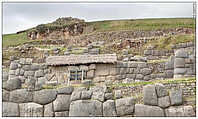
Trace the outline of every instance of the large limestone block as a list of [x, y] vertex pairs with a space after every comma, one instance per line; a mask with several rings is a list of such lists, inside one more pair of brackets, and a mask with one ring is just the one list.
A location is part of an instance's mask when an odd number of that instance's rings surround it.
[[172, 106], [170, 107], [166, 109], [165, 108], [165, 113], [167, 117], [190, 117], [195, 116], [195, 113], [192, 106]]
[[188, 55], [187, 51], [183, 49], [180, 49], [176, 51], [175, 54], [176, 58], [187, 58], [188, 56]]
[[95, 73], [96, 77], [99, 76], [104, 76], [109, 75], [110, 69], [109, 65], [105, 64], [98, 64], [96, 65], [96, 69]]
[[71, 97], [70, 101], [71, 99], [71, 101], [80, 100], [81, 98], [82, 91], [73, 91]]
[[140, 104], [136, 104], [135, 107], [135, 111], [134, 115], [137, 117], [161, 117], [165, 116], [164, 113], [163, 109], [157, 106], [151, 106]]
[[50, 104], [44, 105], [44, 117], [53, 117], [54, 116], [53, 103], [48, 103]]
[[64, 111], [68, 111], [69, 110], [70, 102], [70, 95], [58, 95], [55, 101], [53, 102], [54, 106], [54, 110], [55, 112]]
[[134, 99], [130, 97], [126, 97], [128, 98], [124, 98], [118, 99], [116, 101], [116, 107], [117, 115], [120, 116], [129, 115], [133, 114], [134, 111], [135, 99]]
[[20, 103], [24, 103], [31, 102], [33, 99], [33, 93], [31, 92], [29, 92], [25, 89], [17, 89], [19, 90], [15, 90], [10, 92], [10, 96], [9, 100], [12, 102]]
[[91, 99], [92, 93], [91, 91], [82, 91], [81, 98], [81, 99], [85, 99], [83, 100], [87, 99]]
[[43, 112], [44, 110], [42, 105], [35, 103], [21, 103], [20, 105], [19, 103], [20, 115], [22, 117], [42, 117], [43, 116]]
[[157, 105], [158, 105], [157, 99], [156, 88], [155, 90], [155, 85], [150, 84], [143, 87], [143, 98], [144, 104], [149, 105], [154, 105], [152, 106]]
[[38, 77], [43, 77], [44, 75], [44, 71], [42, 70], [37, 70], [39, 71], [35, 71], [35, 77], [40, 78]]
[[35, 92], [34, 91], [33, 102], [44, 105], [49, 103], [55, 100], [57, 96], [57, 91], [54, 89], [42, 89], [44, 90], [36, 91]]
[[170, 70], [174, 68], [174, 59], [175, 57], [174, 56], [170, 56], [169, 60], [166, 62], [165, 63], [165, 70]]
[[19, 105], [17, 103], [7, 102], [2, 102], [2, 116], [5, 117], [18, 117], [19, 115]]
[[72, 94], [72, 93], [74, 89], [74, 87], [70, 86], [65, 86], [67, 87], [62, 87], [57, 89], [59, 95], [60, 94], [65, 94], [69, 95]]
[[148, 68], [144, 68], [139, 71], [144, 75], [148, 75], [152, 73], [152, 70]]
[[162, 108], [165, 108], [170, 106], [170, 100], [169, 96], [165, 96], [165, 97], [158, 98], [158, 106]]
[[2, 90], [2, 100], [5, 101], [9, 101], [9, 98], [10, 92], [3, 89]]
[[10, 70], [16, 70], [18, 68], [18, 64], [14, 62], [13, 61], [10, 65]]
[[166, 88], [163, 84], [159, 83], [157, 83], [155, 84], [156, 92], [158, 97], [163, 97], [168, 95], [168, 92]]
[[93, 79], [94, 77], [94, 70], [89, 70], [87, 73], [87, 79]]
[[110, 117], [117, 116], [116, 111], [115, 103], [114, 100], [107, 100], [107, 101], [103, 103], [103, 116], [108, 117]]
[[102, 107], [103, 109], [102, 103], [96, 100], [79, 100], [71, 102], [69, 112], [69, 116], [102, 116]]
[[175, 68], [174, 70], [174, 74], [178, 74], [183, 75], [186, 73], [186, 68]]
[[170, 97], [171, 105], [181, 105], [183, 103], [182, 94], [182, 89], [178, 90], [171, 90], [170, 93]]
[[183, 58], [175, 58], [174, 65], [175, 68], [184, 68], [185, 66], [185, 59]]
[[10, 90], [20, 89], [21, 87], [21, 80], [18, 78], [12, 78], [14, 79], [9, 79], [6, 84], [4, 88], [7, 90], [12, 91]]

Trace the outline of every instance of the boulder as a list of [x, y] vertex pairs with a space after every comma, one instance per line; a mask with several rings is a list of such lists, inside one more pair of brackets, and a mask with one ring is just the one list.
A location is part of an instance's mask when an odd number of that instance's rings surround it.
[[176, 51], [175, 54], [176, 58], [187, 58], [188, 56], [188, 55], [187, 51], [183, 49], [180, 49]]
[[74, 87], [70, 86], [65, 86], [67, 87], [62, 87], [57, 89], [58, 94], [67, 94], [68, 95], [72, 94], [72, 93], [74, 89]]
[[7, 102], [2, 102], [2, 116], [5, 117], [18, 117], [20, 115], [19, 112], [19, 107], [17, 103]]
[[165, 108], [165, 113], [167, 117], [190, 117], [195, 116], [195, 113], [192, 106], [172, 106], [170, 107], [166, 109]]
[[17, 89], [19, 90], [15, 90], [10, 92], [10, 96], [9, 100], [12, 102], [20, 103], [24, 103], [31, 102], [33, 99], [33, 93], [31, 92], [29, 92], [25, 89]]
[[54, 106], [54, 110], [55, 112], [64, 111], [68, 111], [69, 110], [70, 102], [70, 97], [72, 96], [68, 95], [58, 95], [55, 101], [53, 102]]
[[81, 99], [85, 100], [86, 99], [91, 99], [92, 93], [91, 91], [82, 91], [81, 98]]
[[107, 101], [103, 103], [103, 116], [108, 117], [112, 117], [117, 116], [116, 111], [115, 103], [114, 100], [107, 100]]
[[73, 117], [74, 116], [79, 116], [77, 117], [84, 116], [96, 116], [94, 117], [98, 116], [102, 116], [103, 115], [102, 113], [102, 109], [103, 107], [101, 102], [96, 100], [79, 100], [71, 102], [69, 112], [69, 116]]
[[55, 112], [55, 117], [68, 117], [69, 115], [69, 111], [64, 111], [60, 112]]
[[145, 77], [141, 74], [137, 74], [136, 77], [137, 80], [141, 80]]
[[10, 70], [16, 70], [18, 68], [18, 64], [14, 62], [13, 61], [10, 65]]
[[71, 99], [71, 101], [80, 100], [81, 98], [82, 91], [73, 91], [71, 97], [70, 101]]
[[158, 97], [163, 97], [168, 95], [168, 92], [166, 88], [163, 84], [159, 83], [155, 83], [156, 92]]
[[31, 65], [23, 65], [22, 69], [25, 71], [30, 71], [31, 69]]
[[165, 96], [165, 97], [158, 98], [158, 106], [162, 108], [165, 108], [170, 106], [170, 100], [169, 96]]
[[44, 90], [36, 91], [34, 92], [33, 101], [33, 102], [43, 105], [47, 104], [55, 100], [57, 96], [57, 91], [54, 89], [42, 89]]
[[139, 71], [144, 75], [148, 75], [152, 73], [152, 70], [148, 68], [144, 68]]
[[164, 113], [163, 109], [157, 106], [151, 106], [140, 104], [135, 104], [135, 111], [134, 115], [137, 117], [161, 117], [165, 116]]
[[5, 89], [11, 91], [11, 90], [20, 89], [21, 87], [21, 80], [18, 78], [12, 78], [14, 79], [9, 79], [7, 82], [6, 87], [5, 85]]
[[23, 103], [19, 104], [20, 113], [20, 117], [42, 117], [43, 116], [43, 112], [44, 110], [42, 105], [34, 103]]
[[117, 115], [120, 116], [129, 115], [133, 114], [134, 111], [135, 99], [130, 97], [128, 97], [126, 98], [117, 99], [116, 102], [116, 107]]
[[44, 117], [53, 117], [54, 116], [53, 103], [48, 103], [50, 104], [44, 105]]
[[181, 105], [183, 103], [182, 94], [182, 89], [178, 90], [171, 90], [170, 93], [170, 97], [171, 105]]
[[157, 105], [158, 105], [157, 99], [156, 88], [155, 90], [155, 85], [149, 84], [143, 87], [143, 98], [144, 104], [149, 105], [154, 105], [152, 106]]
[[35, 71], [40, 69], [40, 65], [38, 64], [32, 64], [30, 67], [31, 70]]
[[34, 77], [35, 72], [33, 71], [25, 71], [24, 76], [26, 77], [30, 76]]

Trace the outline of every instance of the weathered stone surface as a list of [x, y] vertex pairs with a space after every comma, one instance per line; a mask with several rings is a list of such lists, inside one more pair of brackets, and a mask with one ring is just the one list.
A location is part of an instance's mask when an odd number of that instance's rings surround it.
[[38, 64], [32, 64], [30, 68], [31, 70], [35, 71], [40, 69], [40, 65]]
[[115, 98], [117, 99], [122, 98], [122, 94], [121, 90], [115, 90]]
[[105, 85], [103, 86], [94, 86], [90, 87], [90, 91], [95, 92], [106, 92], [107, 91], [107, 87]]
[[168, 95], [168, 92], [166, 88], [163, 84], [159, 83], [155, 83], [156, 92], [158, 97], [163, 97]]
[[94, 78], [94, 70], [91, 70], [87, 72], [87, 78], [90, 79]]
[[27, 84], [27, 87], [28, 91], [34, 91], [35, 88], [36, 78], [32, 77], [28, 77], [28, 78], [25, 83]]
[[12, 91], [10, 90], [20, 89], [21, 87], [21, 80], [18, 78], [14, 78], [9, 80], [8, 80], [6, 85], [5, 88], [7, 90]]
[[68, 117], [69, 115], [69, 111], [64, 111], [60, 112], [55, 112], [55, 117]]
[[118, 99], [116, 101], [116, 107], [117, 115], [120, 116], [129, 115], [133, 114], [134, 111], [135, 99], [134, 99], [130, 97], [126, 97], [128, 98], [124, 98]]
[[54, 89], [42, 89], [44, 90], [36, 91], [34, 92], [33, 101], [33, 102], [37, 102], [36, 103], [44, 105], [49, 103], [55, 100], [57, 96], [57, 91]]
[[174, 75], [174, 71], [172, 70], [166, 70], [165, 72], [166, 78], [173, 78]]
[[33, 96], [32, 92], [29, 92], [25, 89], [17, 89], [19, 90], [15, 90], [10, 92], [10, 96], [9, 100], [12, 102], [20, 103], [24, 103], [31, 102], [33, 100]]
[[72, 94], [72, 93], [74, 89], [74, 87], [70, 86], [65, 86], [67, 87], [62, 87], [57, 89], [59, 95], [60, 94], [65, 94], [69, 95]]
[[3, 81], [7, 81], [8, 80], [9, 72], [5, 70], [3, 70], [2, 75], [2, 77]]
[[158, 98], [158, 106], [164, 108], [171, 106], [170, 105], [170, 100], [169, 96], [165, 96], [165, 97]]
[[103, 102], [104, 102], [105, 96], [104, 98], [105, 93], [103, 92], [98, 92], [100, 91], [96, 92], [93, 92], [92, 97], [90, 97], [94, 100], [97, 100]]
[[47, 79], [45, 77], [42, 77], [38, 78], [37, 84], [41, 84], [42, 85], [46, 83]]
[[44, 71], [43, 70], [39, 70], [35, 72], [35, 77], [40, 78], [38, 77], [43, 77], [44, 75]]
[[20, 74], [20, 69], [16, 69], [15, 74], [17, 76], [21, 75]]
[[44, 117], [53, 117], [54, 115], [53, 105], [54, 104], [50, 103], [46, 105], [44, 105]]
[[91, 99], [92, 93], [91, 91], [82, 91], [81, 98], [82, 99]]
[[64, 111], [68, 111], [69, 110], [70, 102], [70, 97], [72, 96], [68, 95], [58, 95], [55, 101], [53, 102], [54, 106], [54, 110], [55, 112]]
[[134, 115], [137, 117], [160, 117], [165, 116], [164, 113], [163, 109], [159, 107], [155, 106], [151, 106], [140, 104], [135, 104], [135, 111]]
[[141, 63], [138, 63], [138, 67], [141, 69], [142, 68], [148, 68], [148, 67], [147, 63], [143, 62], [139, 62]]
[[175, 56], [178, 58], [187, 58], [188, 56], [187, 50], [186, 52], [184, 49], [180, 49], [175, 52]]
[[185, 62], [184, 58], [175, 58], [174, 65], [175, 68], [184, 68], [185, 66]]
[[113, 98], [113, 94], [111, 93], [105, 93], [105, 100], [112, 100]]
[[89, 66], [89, 70], [95, 70], [96, 68], [96, 64], [90, 64]]
[[25, 71], [24, 76], [26, 77], [30, 76], [34, 77], [35, 72], [33, 71]]
[[144, 76], [141, 74], [137, 74], [136, 77], [136, 79], [141, 80], [142, 80]]
[[16, 70], [18, 68], [18, 64], [14, 62], [13, 61], [10, 65], [10, 70]]
[[32, 64], [33, 59], [29, 58], [26, 58], [26, 64], [30, 64], [28, 65]]
[[103, 103], [103, 116], [108, 117], [110, 117], [117, 116], [116, 111], [115, 103], [114, 100], [107, 100], [107, 101]]
[[158, 105], [157, 100], [157, 96], [155, 86], [151, 84], [144, 86], [143, 89], [143, 98], [144, 104], [149, 105], [154, 105], [152, 106], [157, 105]]
[[165, 113], [167, 117], [190, 117], [195, 116], [195, 113], [192, 106], [172, 106], [170, 107], [166, 109], [165, 108]]
[[19, 61], [20, 64], [26, 64], [26, 62], [25, 58], [20, 58]]
[[19, 104], [20, 113], [20, 117], [42, 117], [43, 116], [43, 112], [44, 110], [42, 105], [34, 103], [23, 103]]
[[118, 68], [111, 68], [110, 71], [110, 75], [114, 76], [118, 74], [119, 72]]
[[2, 116], [5, 117], [18, 117], [19, 115], [19, 107], [17, 103], [7, 102], [2, 102]]
[[136, 68], [138, 65], [138, 63], [134, 62], [128, 62], [128, 67], [132, 68]]
[[171, 90], [170, 93], [170, 97], [171, 105], [178, 105], [182, 104], [183, 100], [182, 99], [182, 89], [178, 90]]
[[82, 91], [73, 91], [71, 97], [70, 101], [71, 99], [71, 101], [80, 100], [81, 98]]
[[102, 103], [96, 100], [79, 100], [71, 102], [69, 112], [69, 116], [102, 116], [102, 107], [103, 109]]
[[80, 68], [78, 69], [88, 71], [89, 69], [89, 67], [85, 65], [80, 65]]
[[104, 76], [109, 75], [109, 68], [107, 64], [97, 64], [96, 67], [96, 72], [95, 73], [96, 77], [99, 76]]
[[152, 73], [152, 70], [148, 68], [144, 68], [139, 71], [144, 75], [148, 75]]
[[185, 74], [186, 73], [186, 69], [184, 68], [175, 68], [174, 70], [174, 74]]
[[2, 90], [2, 100], [5, 101], [9, 101], [9, 95], [10, 95], [9, 91], [7, 91], [3, 89]]

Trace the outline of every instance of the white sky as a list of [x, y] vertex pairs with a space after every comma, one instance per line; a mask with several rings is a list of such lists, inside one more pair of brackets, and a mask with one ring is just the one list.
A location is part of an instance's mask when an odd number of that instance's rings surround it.
[[3, 34], [14, 33], [18, 31], [27, 29], [43, 23], [47, 23], [51, 22], [60, 17], [70, 17], [68, 16], [75, 17], [85, 19], [85, 21], [97, 21], [101, 20], [120, 19], [126, 19], [149, 18], [159, 18], [182, 17], [192, 17], [193, 11], [193, 3], [121, 3], [66, 3], [3, 3]]

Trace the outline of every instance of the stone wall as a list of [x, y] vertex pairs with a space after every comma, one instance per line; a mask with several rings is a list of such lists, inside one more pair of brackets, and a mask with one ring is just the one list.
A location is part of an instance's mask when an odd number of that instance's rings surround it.
[[136, 104], [135, 98], [129, 97], [123, 98], [119, 90], [113, 93], [111, 91], [108, 87], [104, 86], [94, 86], [89, 88], [81, 87], [60, 87], [56, 89], [43, 89], [35, 91], [31, 91], [27, 89], [18, 89], [10, 91], [4, 89], [2, 94], [3, 104], [2, 111], [3, 117], [57, 117], [90, 116], [94, 117], [99, 116], [111, 117], [116, 116], [169, 116], [196, 116], [192, 106], [183, 106], [182, 94], [182, 90], [171, 90], [169, 96], [166, 89], [162, 84], [156, 84], [154, 85], [148, 85], [143, 88], [144, 100], [144, 104]]

